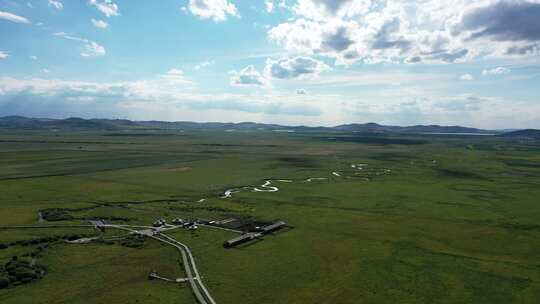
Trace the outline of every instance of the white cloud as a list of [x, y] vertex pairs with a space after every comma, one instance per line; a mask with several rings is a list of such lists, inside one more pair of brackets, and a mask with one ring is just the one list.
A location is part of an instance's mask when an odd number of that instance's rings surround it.
[[9, 57], [9, 54], [7, 52], [1, 51], [0, 52], [0, 60], [3, 59], [5, 59]]
[[328, 88], [333, 87], [337, 88], [354, 87], [384, 86], [389, 88], [398, 87], [401, 91], [419, 84], [426, 84], [424, 83], [436, 84], [447, 83], [454, 79], [453, 77], [447, 74], [429, 73], [414, 73], [399, 71], [387, 71], [383, 73], [370, 73], [363, 71], [343, 70], [338, 73], [333, 73], [324, 77], [320, 77], [312, 79], [306, 80], [304, 82], [315, 86]]
[[32, 60], [37, 60], [38, 58], [39, 57], [33, 55], [28, 57]]
[[117, 4], [110, 0], [89, 0], [89, 4], [94, 6], [107, 17], [118, 16], [119, 16], [119, 9]]
[[273, 0], [265, 0], [265, 4], [266, 10], [269, 14], [270, 13], [274, 10], [274, 4]]
[[198, 64], [193, 68], [196, 70], [200, 70], [211, 65], [214, 65], [215, 63], [215, 61], [211, 60], [207, 60], [209, 61], [204, 61]]
[[160, 76], [160, 78], [170, 85], [181, 85], [192, 84], [192, 82], [186, 79], [183, 71], [179, 69], [171, 69], [165, 74]]
[[307, 93], [308, 92], [304, 89], [297, 89], [296, 92], [298, 95], [306, 95]]
[[[228, 121], [253, 121], [284, 124], [333, 125], [352, 122], [377, 122], [387, 124], [409, 125], [424, 124], [462, 125], [486, 128], [538, 127], [540, 116], [540, 104], [534, 101], [508, 100], [501, 98], [471, 94], [450, 95], [432, 90], [429, 82], [421, 79], [433, 79], [433, 77], [407, 79], [407, 73], [400, 78], [419, 84], [418, 88], [391, 87], [383, 89], [379, 88], [362, 97], [336, 94], [312, 94], [300, 96], [293, 90], [288, 92], [268, 90], [237, 94], [216, 92], [204, 93], [189, 84], [179, 84], [169, 81], [162, 75], [143, 80], [108, 83], [54, 79], [0, 77], [0, 113], [7, 115], [21, 115], [39, 117], [77, 116], [90, 117], [124, 117], [132, 119], [188, 120], [223, 121], [223, 116]], [[370, 80], [374, 75], [366, 75], [358, 82]], [[382, 82], [387, 74], [382, 74], [377, 82]], [[174, 70], [167, 74], [184, 75]], [[446, 75], [449, 82], [453, 77]], [[377, 102], [370, 102], [378, 97]]]
[[501, 75], [510, 73], [511, 71], [510, 69], [503, 67], [499, 67], [491, 69], [486, 69], [482, 71], [482, 75], [484, 76], [497, 75]]
[[105, 29], [108, 28], [109, 24], [106, 22], [102, 20], [91, 19], [92, 24], [96, 27], [101, 29]]
[[81, 42], [83, 43], [83, 49], [80, 54], [83, 57], [94, 57], [103, 56], [107, 53], [104, 47], [93, 41], [83, 38], [81, 38], [69, 35], [63, 32], [58, 32], [53, 34], [55, 36], [61, 37], [70, 40]]
[[104, 47], [100, 45], [93, 41], [87, 40], [85, 43], [83, 52], [81, 52], [81, 56], [86, 57], [92, 57], [103, 56], [107, 53]]
[[[284, 117], [282, 116], [309, 117], [322, 115], [318, 105], [299, 103], [293, 95], [255, 94], [231, 94], [227, 93], [211, 94], [195, 92], [189, 86], [172, 83], [163, 74], [153, 79], [125, 82], [105, 83], [33, 78], [18, 79], [7, 77], [0, 77], [0, 112], [31, 116], [92, 116], [111, 117], [119, 114], [128, 115], [132, 118], [143, 117], [147, 119], [192, 119], [204, 113], [205, 120], [223, 120], [224, 114], [229, 121], [251, 120], [257, 120], [266, 115]], [[174, 69], [165, 74], [177, 76], [184, 74]], [[157, 116], [144, 116], [152, 113]]]
[[48, 6], [51, 7], [52, 7], [58, 10], [62, 10], [63, 8], [63, 3], [57, 0], [48, 0]]
[[0, 19], [2, 19], [13, 22], [18, 23], [29, 24], [30, 22], [27, 18], [13, 14], [8, 12], [0, 11]]
[[493, 99], [483, 97], [479, 97], [475, 95], [469, 94], [464, 94], [453, 97], [447, 98], [443, 98], [442, 100], [438, 100], [432, 103], [432, 106], [438, 109], [450, 112], [468, 112], [466, 113], [475, 112], [481, 110], [484, 103], [487, 103]]
[[41, 70], [43, 71], [41, 72], [46, 73], [50, 73], [50, 70], [49, 70], [45, 68]]
[[292, 58], [283, 58], [276, 60], [268, 58], [266, 62], [264, 73], [268, 78], [285, 79], [307, 79], [317, 77], [321, 72], [330, 70], [330, 67], [321, 61], [309, 57], [299, 56]]
[[27, 6], [32, 9], [35, 7], [31, 4], [33, 3], [27, 2]]
[[201, 19], [211, 19], [215, 22], [221, 22], [227, 20], [228, 15], [240, 18], [235, 5], [227, 0], [189, 0], [189, 9], [193, 15], [197, 16]]
[[260, 87], [272, 87], [269, 81], [257, 71], [253, 65], [250, 65], [238, 71], [231, 71], [230, 85], [232, 86], [247, 87], [251, 86]]
[[474, 77], [470, 74], [465, 74], [461, 76], [460, 79], [460, 80], [465, 81], [470, 81], [474, 80]]
[[476, 1], [462, 0], [386, 1], [364, 0], [297, 0], [290, 9], [294, 16], [269, 30], [268, 35], [270, 40], [282, 46], [289, 52], [305, 54], [315, 54], [335, 58], [337, 64], [351, 64], [357, 61], [368, 63], [390, 62], [395, 63], [447, 63], [467, 61], [486, 57], [499, 58], [540, 55], [540, 18], [537, 18], [540, 10], [540, 0], [484, 0]]

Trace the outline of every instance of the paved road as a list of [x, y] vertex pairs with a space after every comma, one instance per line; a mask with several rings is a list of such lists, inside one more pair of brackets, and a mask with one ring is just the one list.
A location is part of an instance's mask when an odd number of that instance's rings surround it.
[[[160, 234], [158, 229], [158, 234], [154, 235], [154, 231], [150, 232], [148, 229], [139, 231], [138, 230], [134, 230], [129, 227], [121, 225], [107, 225], [106, 227], [119, 229], [142, 235], [167, 244], [173, 246], [179, 250], [182, 256], [184, 268], [189, 282], [197, 300], [201, 304], [217, 304], [202, 281], [192, 254], [188, 246], [164, 234]], [[176, 227], [166, 229], [161, 230], [166, 231], [178, 228]]]
[[[206, 297], [209, 303], [216, 304], [215, 300], [213, 299], [208, 290], [202, 281], [200, 276], [196, 265], [195, 260], [188, 246], [162, 233], [161, 236], [176, 244], [178, 249], [183, 253], [183, 258], [185, 253], [187, 253], [188, 261], [187, 265], [184, 258], [184, 264], [187, 269], [189, 264], [191, 266], [195, 275], [194, 279], [196, 279], [199, 286]], [[192, 279], [190, 282], [194, 282]]]
[[[217, 304], [203, 283], [198, 271], [192, 254], [188, 246], [160, 232], [162, 232], [179, 228], [180, 227], [175, 227], [156, 229], [152, 227], [146, 226], [114, 225], [108, 224], [103, 227], [117, 229], [145, 236], [170, 245], [178, 249], [181, 253], [186, 274], [196, 298], [200, 304]], [[58, 228], [87, 228], [94, 227], [94, 225], [26, 225], [22, 226], [0, 226], [0, 229], [13, 229]], [[143, 228], [143, 230], [136, 230], [132, 228]], [[155, 231], [159, 232], [155, 235], [154, 235]]]

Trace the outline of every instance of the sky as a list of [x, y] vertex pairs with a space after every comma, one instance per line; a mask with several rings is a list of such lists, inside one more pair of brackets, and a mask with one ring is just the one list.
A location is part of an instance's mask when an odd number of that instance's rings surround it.
[[330, 126], [342, 124], [375, 122], [392, 125], [438, 124], [468, 126], [489, 129], [540, 128], [540, 0], [176, 0], [0, 0], [0, 116], [111, 118], [139, 120], [243, 122], [248, 121], [289, 125]]

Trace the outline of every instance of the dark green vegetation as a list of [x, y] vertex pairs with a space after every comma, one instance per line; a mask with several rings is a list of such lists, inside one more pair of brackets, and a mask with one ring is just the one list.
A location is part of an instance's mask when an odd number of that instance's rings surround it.
[[45, 271], [42, 266], [35, 264], [32, 260], [20, 259], [15, 256], [8, 262], [4, 266], [0, 266], [0, 289], [7, 288], [11, 286], [16, 286], [34, 281], [41, 278]]
[[[205, 282], [217, 303], [537, 303], [540, 296], [540, 143], [536, 141], [497, 137], [471, 136], [329, 133], [309, 131], [284, 134], [270, 131], [248, 132], [152, 130], [58, 132], [33, 130], [0, 130], [0, 226], [87, 224], [89, 219], [103, 218], [118, 224], [149, 225], [158, 218], [201, 218], [213, 220], [239, 219], [228, 224], [233, 228], [285, 219], [294, 228], [242, 247], [227, 250], [222, 247], [223, 241], [236, 237], [234, 233], [202, 227], [198, 231], [174, 230], [168, 234], [190, 246]], [[146, 279], [152, 270], [167, 278], [184, 277], [178, 251], [153, 240], [128, 237], [123, 231], [64, 227], [51, 229], [0, 229], [0, 265], [6, 265], [15, 256], [39, 265], [41, 279], [0, 290], [0, 303], [195, 303], [189, 286]], [[219, 198], [226, 189], [260, 186], [267, 180], [290, 180], [294, 182], [272, 182], [279, 192], [239, 192], [227, 199]], [[14, 267], [26, 273], [23, 277], [34, 278], [23, 264]], [[90, 243], [75, 243], [76, 239], [99, 237]], [[327, 178], [307, 182], [307, 178]]]

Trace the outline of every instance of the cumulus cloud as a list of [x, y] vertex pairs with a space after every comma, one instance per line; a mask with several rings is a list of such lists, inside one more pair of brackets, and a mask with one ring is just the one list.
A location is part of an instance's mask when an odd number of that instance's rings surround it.
[[0, 52], [0, 60], [3, 59], [5, 59], [9, 57], [9, 54], [7, 52], [1, 51]]
[[183, 71], [179, 69], [170, 69], [166, 74], [159, 76], [162, 78], [161, 79], [165, 80], [168, 84], [175, 85], [181, 85], [192, 84], [192, 82], [186, 79]]
[[307, 93], [308, 92], [304, 89], [299, 89], [295, 92], [299, 95], [306, 95]]
[[89, 4], [96, 7], [99, 11], [105, 15], [106, 17], [119, 16], [119, 9], [117, 4], [116, 4], [111, 0], [89, 0]]
[[465, 81], [470, 81], [474, 80], [474, 77], [470, 74], [465, 74], [461, 76], [460, 79], [460, 80]]
[[265, 4], [266, 10], [269, 14], [270, 13], [274, 10], [274, 4], [273, 0], [265, 0]]
[[84, 46], [84, 51], [80, 52], [81, 56], [86, 57], [92, 57], [103, 56], [107, 53], [104, 47], [100, 45], [93, 41], [87, 40], [86, 39]]
[[265, 8], [267, 13], [271, 13], [276, 10], [276, 8], [286, 9], [288, 8], [286, 0], [266, 0], [264, 1], [265, 5]]
[[279, 79], [294, 79], [299, 78], [301, 79], [317, 77], [321, 72], [330, 70], [330, 67], [323, 62], [309, 57], [300, 56], [292, 58], [282, 58], [277, 60], [267, 59], [264, 74], [268, 77]]
[[189, 9], [192, 14], [202, 19], [211, 19], [215, 22], [221, 22], [227, 20], [228, 15], [236, 17], [240, 17], [238, 13], [235, 5], [227, 0], [189, 0]]
[[540, 3], [527, 1], [497, 1], [489, 5], [481, 6], [475, 9], [470, 9], [463, 17], [460, 25], [460, 29], [470, 31], [471, 33], [471, 38], [488, 37], [498, 41], [536, 41], [540, 40]]
[[482, 75], [484, 76], [497, 75], [501, 75], [510, 73], [511, 71], [510, 69], [503, 67], [499, 67], [491, 69], [486, 69], [482, 71]]
[[9, 21], [16, 23], [29, 24], [30, 22], [27, 18], [13, 14], [8, 12], [0, 11], [0, 19], [6, 20]]
[[80, 54], [83, 57], [94, 57], [103, 56], [107, 53], [104, 47], [93, 41], [83, 38], [81, 38], [69, 35], [63, 32], [58, 32], [53, 34], [55, 35], [53, 36], [61, 37], [69, 40], [81, 42], [83, 45], [83, 49]]
[[538, 54], [540, 38], [540, 0], [484, 0], [478, 1], [456, 0], [395, 1], [355, 0], [297, 0], [291, 8], [294, 17], [268, 30], [268, 36], [270, 40], [284, 47], [287, 51], [311, 55], [314, 54], [326, 56], [336, 59], [336, 63], [348, 65], [358, 61], [369, 63], [391, 62], [396, 63], [444, 63], [461, 62], [483, 57], [524, 56]]
[[231, 71], [230, 85], [233, 86], [247, 87], [249, 86], [268, 87], [272, 87], [269, 81], [259, 73], [253, 65], [250, 65], [238, 71]]
[[48, 6], [51, 7], [52, 7], [58, 10], [62, 10], [63, 8], [63, 3], [59, 1], [55, 0], [48, 0]]
[[209, 66], [215, 64], [215, 61], [211, 60], [206, 60], [208, 61], [204, 61], [198, 64], [193, 68], [198, 71], [199, 70], [204, 69], [204, 68]]
[[106, 22], [102, 20], [91, 19], [92, 24], [96, 27], [101, 29], [105, 29], [108, 28], [109, 24]]

